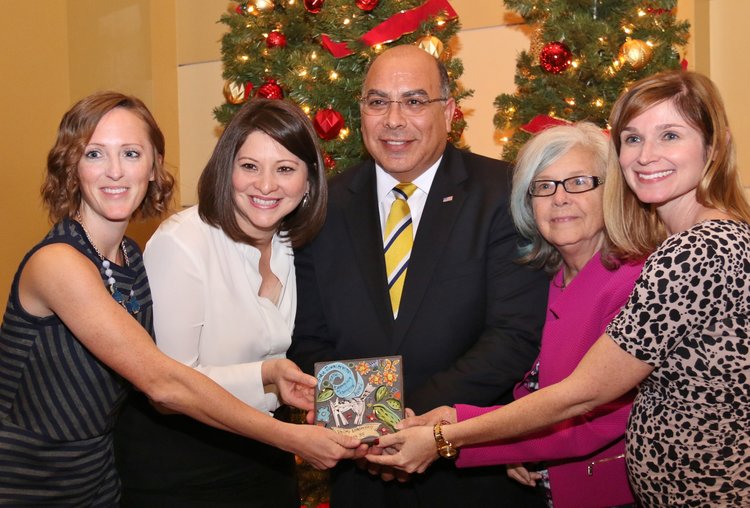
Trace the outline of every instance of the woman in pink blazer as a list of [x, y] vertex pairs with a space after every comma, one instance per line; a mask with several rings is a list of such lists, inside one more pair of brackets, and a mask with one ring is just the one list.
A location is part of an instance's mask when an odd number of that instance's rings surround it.
[[[521, 261], [546, 270], [551, 276], [547, 313], [540, 353], [532, 368], [515, 388], [516, 399], [568, 377], [627, 299], [642, 268], [643, 260], [615, 259], [610, 253], [603, 217], [603, 187], [607, 171], [618, 171], [617, 159], [605, 134], [592, 123], [582, 123], [548, 128], [530, 140], [521, 151], [514, 176], [511, 206], [516, 226], [529, 243], [523, 247]], [[506, 463], [511, 477], [530, 486], [541, 482], [550, 506], [584, 508], [633, 504], [633, 495], [629, 487], [624, 457], [624, 437], [634, 392], [584, 415], [564, 421], [544, 431], [517, 439], [463, 447], [457, 459], [457, 467], [472, 467]], [[459, 404], [452, 408], [444, 407], [405, 421], [404, 426], [432, 424], [448, 423], [465, 420], [496, 409], [492, 407], [483, 408]], [[537, 471], [528, 471], [520, 462], [535, 463]], [[425, 446], [436, 447], [431, 436], [427, 435]], [[381, 438], [384, 447], [389, 438]]]

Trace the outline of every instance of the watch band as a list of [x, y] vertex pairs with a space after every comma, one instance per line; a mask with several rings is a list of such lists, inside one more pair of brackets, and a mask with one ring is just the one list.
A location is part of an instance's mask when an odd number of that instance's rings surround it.
[[455, 460], [458, 454], [458, 449], [450, 442], [445, 439], [442, 434], [442, 425], [448, 425], [449, 421], [442, 420], [434, 425], [433, 430], [433, 434], [435, 439], [438, 455], [447, 459]]

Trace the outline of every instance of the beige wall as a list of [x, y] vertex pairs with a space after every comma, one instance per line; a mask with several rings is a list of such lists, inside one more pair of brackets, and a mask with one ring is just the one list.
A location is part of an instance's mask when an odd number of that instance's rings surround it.
[[[177, 145], [177, 120], [175, 22], [175, 2], [171, 0], [41, 0], [37, 2], [4, 2], [0, 25], [0, 73], [4, 78], [0, 84], [0, 98], [3, 116], [0, 126], [0, 152], [3, 158], [3, 184], [0, 188], [0, 210], [2, 214], [0, 261], [0, 305], [4, 308], [14, 272], [23, 255], [50, 228], [46, 216], [40, 205], [39, 190], [43, 175], [47, 152], [53, 143], [57, 125], [63, 113], [79, 98], [99, 89], [115, 89], [141, 97], [152, 110], [168, 141], [167, 164], [176, 168], [178, 164]], [[142, 244], [150, 236], [157, 222], [132, 225], [128, 232]]]
[[[12, 276], [21, 257], [49, 227], [37, 196], [47, 154], [61, 115], [77, 98], [101, 88], [117, 89], [140, 96], [151, 108], [167, 137], [167, 164], [182, 177], [186, 202], [190, 202], [195, 179], [215, 144], [216, 126], [210, 110], [221, 102], [220, 38], [225, 26], [215, 23], [231, 2], [224, 0], [40, 0], [33, 2], [4, 2], [0, 25], [0, 72], [4, 78], [0, 84], [0, 102], [3, 114], [0, 130], [3, 182], [0, 187], [1, 235], [3, 246], [0, 250], [0, 305], [4, 307]], [[475, 96], [463, 105], [469, 125], [465, 138], [474, 151], [496, 157], [503, 151], [492, 124], [494, 96], [514, 90], [515, 55], [529, 44], [514, 15], [503, 10], [502, 0], [450, 0], [462, 19], [463, 29], [456, 44], [456, 53], [465, 63], [463, 82], [466, 87], [475, 89]], [[692, 68], [710, 75], [722, 91], [738, 145], [740, 166], [750, 164], [750, 103], [743, 94], [750, 73], [742, 53], [745, 20], [750, 19], [750, 3], [745, 0], [679, 0], [678, 15], [692, 22], [692, 37], [686, 56]], [[156, 224], [136, 225], [128, 232], [143, 245]], [[750, 168], [744, 169], [745, 181], [750, 184]]]
[[68, 106], [70, 93], [67, 40], [68, 36], [66, 3], [50, 0], [37, 2], [3, 2], [0, 19], [0, 74], [4, 77], [0, 82], [0, 150], [2, 182], [0, 189], [0, 302], [3, 311], [14, 272], [19, 262], [29, 247], [38, 241], [49, 226], [40, 204], [39, 191], [47, 152], [53, 142], [60, 115]]
[[710, 33], [710, 63], [707, 72], [715, 82], [721, 91], [728, 112], [729, 120], [738, 150], [738, 159], [746, 187], [750, 187], [750, 104], [746, 88], [750, 82], [750, 68], [747, 64], [750, 60], [745, 52], [747, 42], [744, 37], [750, 15], [750, 3], [746, 0], [702, 0], [710, 6], [708, 22]]

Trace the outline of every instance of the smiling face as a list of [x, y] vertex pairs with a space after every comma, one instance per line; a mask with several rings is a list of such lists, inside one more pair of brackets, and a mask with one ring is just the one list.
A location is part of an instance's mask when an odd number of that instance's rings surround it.
[[298, 207], [309, 187], [307, 165], [300, 159], [264, 132], [254, 131], [248, 135], [245, 141], [240, 147], [235, 157], [232, 174], [232, 184], [234, 200], [237, 208], [236, 217], [239, 225], [245, 234], [259, 241], [270, 240], [284, 218]]
[[621, 144], [619, 158], [625, 180], [641, 202], [653, 204], [662, 212], [674, 209], [679, 211], [688, 209], [696, 203], [696, 189], [703, 175], [707, 159], [707, 151], [702, 134], [687, 122], [675, 108], [671, 101], [663, 101], [647, 109], [639, 115], [634, 117], [622, 130], [620, 137]]
[[127, 109], [117, 107], [102, 116], [85, 148], [77, 167], [81, 196], [80, 212], [85, 222], [90, 225], [100, 221], [119, 222], [127, 221], [142, 202], [147, 191], [149, 182], [154, 179], [154, 149], [149, 137], [147, 124], [139, 117]]
[[[535, 221], [542, 236], [561, 253], [566, 264], [584, 264], [601, 248], [604, 238], [603, 201], [603, 187], [599, 186], [587, 192], [571, 194], [564, 190], [563, 185], [558, 185], [555, 195], [542, 197], [532, 197], [531, 200]], [[595, 176], [604, 177], [603, 168], [598, 167], [595, 156], [589, 151], [575, 145], [566, 153], [535, 176], [533, 180], [554, 180], [558, 181], [575, 176]]]
[[[363, 140], [368, 151], [381, 167], [399, 181], [410, 182], [420, 175], [439, 159], [445, 148], [455, 105], [453, 99], [429, 103], [423, 112], [414, 116], [405, 116], [400, 104], [392, 103], [384, 115], [361, 115], [361, 127]], [[404, 100], [410, 98], [429, 100], [441, 97], [440, 76], [435, 58], [418, 47], [405, 45], [393, 48], [380, 55], [373, 63], [367, 74], [363, 88], [363, 97], [374, 96], [387, 100]]]

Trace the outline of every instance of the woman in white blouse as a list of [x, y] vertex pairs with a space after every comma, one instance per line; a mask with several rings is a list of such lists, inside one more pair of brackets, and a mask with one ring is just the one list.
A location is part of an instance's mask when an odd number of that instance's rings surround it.
[[[305, 244], [317, 234], [324, 220], [327, 194], [323, 162], [314, 129], [303, 112], [289, 102], [255, 98], [244, 105], [222, 135], [198, 183], [199, 205], [183, 211], [164, 221], [148, 243], [143, 256], [154, 300], [154, 325], [158, 347], [168, 355], [204, 373], [241, 400], [258, 409], [272, 413], [280, 406], [274, 385], [263, 385], [267, 369], [297, 367], [284, 359], [291, 340], [297, 302], [292, 248]], [[267, 445], [222, 432], [181, 416], [156, 414], [145, 402], [135, 399], [120, 420], [118, 463], [123, 482], [123, 506], [250, 506], [299, 507], [293, 455]]]

